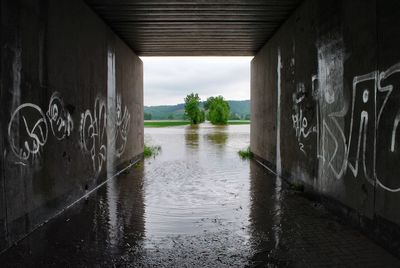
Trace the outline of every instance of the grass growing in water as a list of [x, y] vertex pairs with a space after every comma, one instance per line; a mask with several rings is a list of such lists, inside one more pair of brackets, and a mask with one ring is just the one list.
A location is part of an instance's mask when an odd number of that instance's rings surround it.
[[191, 123], [188, 121], [170, 121], [164, 120], [166, 121], [145, 121], [144, 123], [144, 127], [162, 127], [177, 126], [188, 125]]
[[246, 148], [248, 149], [238, 151], [239, 156], [243, 159], [249, 159], [253, 158], [253, 154], [250, 150], [250, 147]]
[[142, 161], [138, 161], [140, 162], [135, 163], [133, 166], [134, 169], [138, 169], [142, 167]]
[[250, 124], [250, 120], [228, 120], [227, 124], [230, 125], [239, 125]]
[[155, 156], [160, 152], [161, 148], [161, 146], [152, 146], [144, 145], [144, 151], [143, 153], [145, 158], [149, 158], [150, 157]]

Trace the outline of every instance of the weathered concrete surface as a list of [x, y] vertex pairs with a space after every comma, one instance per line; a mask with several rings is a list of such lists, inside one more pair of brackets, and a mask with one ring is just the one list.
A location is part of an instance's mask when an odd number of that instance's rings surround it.
[[[398, 48], [400, 40], [400, 18], [398, 12], [400, 4], [395, 0], [375, 1], [322, 1], [307, 0], [302, 5], [259, 52], [252, 62], [252, 80], [251, 84], [252, 110], [251, 149], [259, 157], [275, 165], [278, 173], [281, 169], [284, 176], [304, 183], [306, 188], [342, 205], [342, 211], [381, 239], [390, 241], [399, 255], [398, 241], [400, 220], [400, 164], [400, 140], [398, 126], [400, 118], [400, 91], [399, 87], [400, 59]], [[382, 236], [381, 227], [385, 229]]]
[[105, 180], [106, 176], [115, 173], [117, 167], [140, 155], [143, 148], [143, 126], [142, 117], [143, 101], [142, 62], [81, 0], [44, 1], [7, 0], [1, 2], [1, 56], [0, 147], [1, 151], [0, 202], [0, 251], [28, 233]]

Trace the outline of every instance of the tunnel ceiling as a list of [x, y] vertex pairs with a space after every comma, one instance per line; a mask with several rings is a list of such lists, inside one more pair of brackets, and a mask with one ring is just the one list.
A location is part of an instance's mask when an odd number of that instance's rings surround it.
[[127, 0], [85, 0], [139, 56], [210, 56], [214, 55], [225, 56], [231, 55], [236, 56], [243, 56], [254, 55], [265, 43], [277, 29], [289, 16], [298, 5], [301, 0], [200, 0], [193, 1], [183, 0], [151, 0], [147, 1]]

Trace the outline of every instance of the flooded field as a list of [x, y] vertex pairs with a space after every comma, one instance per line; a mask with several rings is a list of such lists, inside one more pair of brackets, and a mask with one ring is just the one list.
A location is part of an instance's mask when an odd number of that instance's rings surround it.
[[158, 155], [137, 164], [126, 172], [111, 180], [87, 199], [79, 203], [34, 232], [0, 257], [2, 266], [54, 266], [87, 267], [98, 266], [111, 267], [115, 266], [150, 267], [293, 267], [319, 267], [327, 265], [374, 266], [399, 266], [398, 260], [351, 228], [341, 224], [318, 204], [311, 202], [295, 192], [289, 191], [282, 181], [253, 160], [241, 160], [237, 152], [248, 147], [250, 140], [249, 125], [235, 125], [220, 127], [204, 124], [199, 127], [181, 126], [166, 128], [145, 128], [145, 144], [158, 145], [162, 148]]

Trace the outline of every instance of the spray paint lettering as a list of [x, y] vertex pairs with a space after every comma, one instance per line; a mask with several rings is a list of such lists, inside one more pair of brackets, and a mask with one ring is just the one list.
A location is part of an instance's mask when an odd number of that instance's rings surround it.
[[59, 140], [61, 140], [70, 135], [73, 129], [73, 121], [69, 112], [65, 110], [63, 100], [58, 92], [54, 92], [50, 100], [48, 110], [46, 114], [49, 120], [52, 132], [55, 137]]
[[96, 175], [99, 175], [102, 169], [103, 165], [106, 160], [107, 150], [107, 146], [106, 133], [107, 123], [106, 104], [104, 100], [98, 97], [96, 98], [93, 111], [88, 109], [83, 113], [81, 115], [80, 129], [81, 147], [84, 153], [87, 153], [91, 155], [93, 169]]
[[296, 92], [292, 95], [293, 105], [293, 110], [294, 112], [291, 117], [292, 117], [293, 129], [295, 130], [298, 143], [300, 151], [307, 155], [306, 150], [305, 152], [303, 140], [307, 139], [311, 133], [316, 132], [316, 126], [309, 126], [309, 121], [305, 114], [304, 108], [302, 106], [305, 100], [306, 92], [304, 83], [298, 83]]
[[11, 149], [14, 154], [18, 159], [15, 163], [23, 165], [29, 165], [29, 160], [33, 161], [38, 158], [42, 149], [47, 142], [49, 129], [49, 123], [53, 134], [59, 141], [70, 135], [73, 128], [73, 121], [70, 114], [65, 110], [63, 101], [58, 92], [54, 92], [50, 100], [48, 110], [46, 116], [39, 106], [31, 103], [25, 103], [19, 106], [12, 114], [8, 127], [8, 137]]
[[[40, 157], [39, 156], [48, 139], [50, 129], [53, 136], [60, 141], [71, 135], [74, 129], [74, 123], [70, 112], [65, 108], [63, 100], [59, 92], [54, 92], [50, 98], [48, 108], [45, 114], [38, 105], [30, 103], [25, 103], [19, 106], [12, 114], [8, 126], [8, 138], [11, 150], [17, 159], [14, 163], [26, 166]], [[96, 98], [93, 111], [89, 109], [82, 113], [79, 131], [81, 148], [84, 153], [90, 154], [92, 161], [93, 170], [97, 176], [101, 171], [107, 156], [107, 142], [106, 138], [107, 128], [107, 109], [105, 100], [99, 97]], [[116, 157], [121, 157], [126, 147], [130, 126], [131, 116], [126, 105], [122, 109], [122, 103], [121, 96], [117, 95], [116, 108], [112, 124], [108, 132], [116, 147], [115, 154]]]
[[27, 165], [29, 159], [33, 160], [39, 156], [42, 147], [46, 144], [48, 136], [48, 127], [44, 113], [39, 106], [30, 103], [26, 103], [19, 106], [12, 115], [8, 127], [8, 136], [12, 152], [19, 159], [18, 164]]
[[119, 157], [122, 155], [125, 150], [125, 147], [127, 142], [129, 129], [130, 129], [130, 117], [131, 117], [127, 107], [125, 105], [122, 113], [121, 97], [119, 94], [117, 97], [117, 110], [115, 126], [115, 133], [114, 133], [116, 148], [116, 156]]
[[[362, 176], [370, 183], [374, 185], [375, 183], [383, 189], [392, 192], [400, 192], [400, 185], [388, 185], [379, 174], [383, 172], [384, 167], [377, 158], [377, 148], [380, 148], [380, 156], [390, 160], [398, 161], [397, 148], [398, 128], [400, 120], [400, 110], [396, 101], [400, 95], [400, 88], [388, 82], [390, 77], [395, 84], [393, 76], [400, 73], [400, 62], [381, 72], [376, 70], [366, 74], [355, 76], [353, 80], [350, 107], [347, 107], [347, 101], [340, 98], [341, 90], [332, 88], [329, 80], [337, 80], [337, 76], [329, 78], [326, 73], [332, 74], [332, 70], [324, 72], [323, 75], [313, 76], [311, 80], [314, 88], [315, 81], [318, 81], [318, 90], [313, 89], [313, 94], [316, 98], [317, 121], [315, 126], [309, 126], [307, 118], [304, 117], [303, 112], [297, 105], [304, 101], [304, 88], [301, 83], [293, 97], [293, 102], [295, 113], [291, 115], [297, 141], [308, 137], [314, 128], [316, 130], [317, 154], [323, 172], [330, 171], [337, 179], [341, 179], [349, 170], [354, 177]], [[344, 119], [348, 115], [351, 122], [347, 136], [344, 131]], [[336, 58], [336, 64], [326, 68], [338, 68], [339, 63]], [[336, 71], [336, 74], [342, 75], [343, 71]], [[386, 128], [381, 122], [385, 118]], [[331, 89], [320, 89], [325, 86]], [[391, 99], [395, 93], [397, 98]], [[335, 111], [339, 106], [340, 110]], [[304, 152], [300, 145], [300, 150]], [[342, 104], [341, 108], [338, 103]]]

